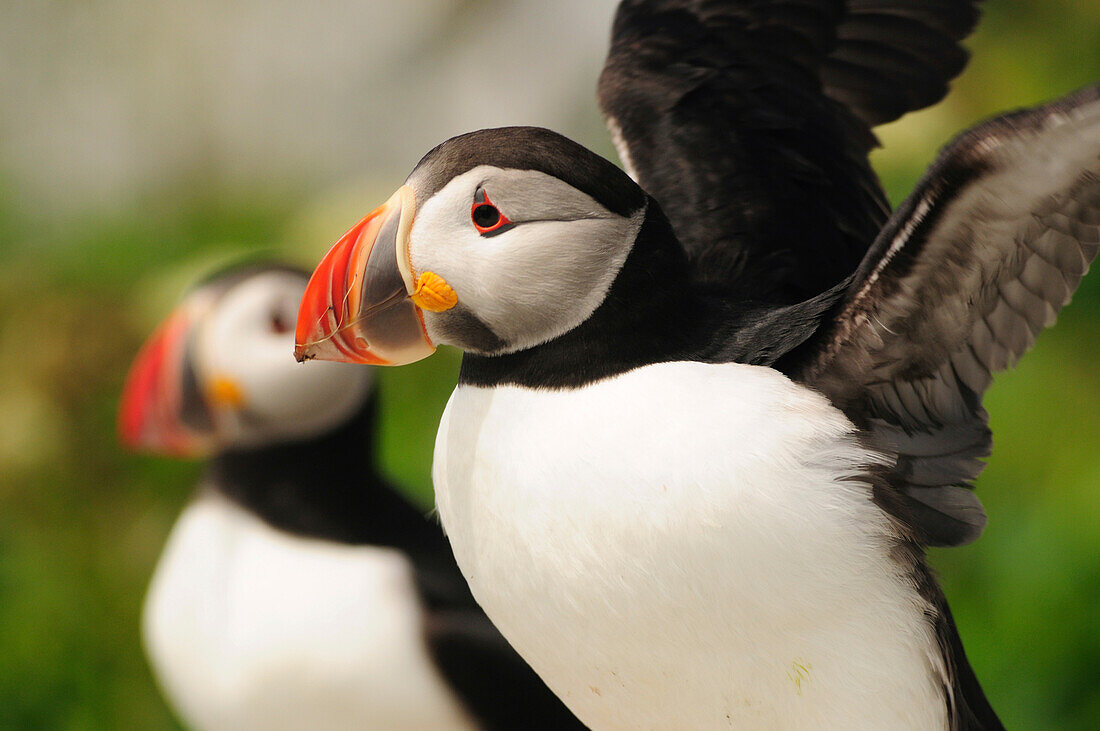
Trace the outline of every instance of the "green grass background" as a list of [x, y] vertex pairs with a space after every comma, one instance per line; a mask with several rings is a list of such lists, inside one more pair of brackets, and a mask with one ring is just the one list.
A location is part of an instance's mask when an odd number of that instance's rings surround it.
[[[114, 444], [114, 412], [125, 369], [142, 339], [193, 277], [244, 252], [280, 253], [310, 265], [345, 228], [400, 182], [399, 177], [371, 180], [322, 196], [286, 180], [249, 190], [214, 190], [185, 175], [167, 189], [148, 190], [138, 207], [107, 210], [60, 223], [9, 205], [0, 166], [0, 728], [172, 728], [176, 723], [160, 699], [145, 666], [137, 634], [142, 593], [168, 531], [194, 485], [199, 465], [127, 455]], [[978, 485], [991, 519], [986, 535], [971, 547], [933, 553], [974, 666], [1008, 727], [1032, 729], [1100, 728], [1100, 275], [1091, 276], [1058, 322], [1014, 372], [1000, 376], [986, 399], [996, 438], [996, 451]], [[884, 146], [874, 160], [895, 202], [901, 199], [936, 151], [953, 133], [996, 112], [1040, 101], [1100, 79], [1100, 3], [1063, 0], [1026, 3], [992, 2], [973, 42], [974, 60], [945, 103], [880, 130]], [[381, 440], [384, 465], [425, 508], [431, 504], [429, 465], [435, 425], [455, 378], [457, 354], [443, 351], [429, 361], [380, 374], [385, 408]]]

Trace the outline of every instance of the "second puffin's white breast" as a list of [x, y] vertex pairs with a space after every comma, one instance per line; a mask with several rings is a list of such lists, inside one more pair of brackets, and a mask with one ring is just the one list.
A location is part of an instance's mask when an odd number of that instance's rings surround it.
[[571, 392], [459, 386], [448, 405], [437, 438], [434, 472], [439, 512], [475, 597], [507, 638], [580, 718], [595, 729], [642, 728], [835, 729], [946, 728], [942, 662], [925, 612], [929, 609], [903, 568], [890, 559], [893, 535], [888, 517], [872, 502], [868, 485], [849, 478], [875, 457], [856, 444], [851, 423], [823, 398], [768, 368], [673, 362], [647, 367]]
[[291, 536], [276, 530], [219, 495], [206, 495], [185, 509], [169, 539], [148, 593], [143, 620], [146, 648], [161, 685], [187, 724], [199, 729], [472, 729], [468, 716], [429, 659], [422, 634], [422, 611], [413, 582], [412, 565], [402, 553], [390, 549], [347, 546]]

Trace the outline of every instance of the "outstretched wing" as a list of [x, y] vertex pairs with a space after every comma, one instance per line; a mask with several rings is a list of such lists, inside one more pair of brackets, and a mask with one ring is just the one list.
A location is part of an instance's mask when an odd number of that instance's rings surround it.
[[899, 473], [914, 521], [931, 544], [960, 544], [979, 536], [985, 516], [974, 494], [962, 487], [979, 475], [992, 444], [981, 399], [995, 372], [1012, 366], [1070, 299], [1100, 247], [1100, 86], [1094, 86], [1042, 107], [1006, 115], [966, 132], [949, 145], [887, 224], [858, 269], [846, 302], [797, 378], [826, 392], [838, 406], [900, 454]]
[[703, 279], [732, 287], [742, 298], [772, 303], [800, 302], [840, 282], [855, 269], [889, 214], [888, 204], [866, 155], [876, 142], [870, 128], [942, 99], [949, 81], [964, 68], [968, 55], [957, 43], [971, 32], [978, 19], [977, 0], [623, 0], [615, 18], [610, 52], [599, 82], [598, 96], [618, 151], [629, 173], [660, 202]]

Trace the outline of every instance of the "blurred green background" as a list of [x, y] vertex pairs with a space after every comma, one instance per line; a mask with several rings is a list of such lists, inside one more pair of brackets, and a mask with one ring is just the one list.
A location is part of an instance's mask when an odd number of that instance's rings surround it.
[[[536, 3], [418, 1], [400, 9], [355, 11], [355, 3], [326, 0], [300, 12], [284, 2], [240, 4], [242, 17], [220, 18], [212, 3], [166, 4], [178, 24], [162, 31], [190, 38], [171, 59], [157, 55], [172, 45], [141, 41], [157, 17], [132, 18], [119, 2], [41, 2], [36, 8], [5, 0], [0, 10], [0, 161], [0, 728], [171, 728], [175, 723], [147, 674], [137, 632], [142, 593], [168, 531], [195, 484], [200, 465], [128, 455], [114, 444], [114, 410], [126, 367], [145, 335], [193, 279], [222, 262], [259, 250], [311, 265], [338, 235], [397, 186], [420, 153], [450, 134], [489, 124], [532, 122], [554, 127], [614, 158], [592, 98], [613, 2], [566, 2], [547, 17]], [[1010, 729], [1100, 728], [1100, 274], [1081, 286], [1074, 302], [1014, 372], [999, 377], [987, 398], [997, 449], [978, 485], [990, 517], [985, 536], [973, 546], [933, 553], [977, 676]], [[1100, 79], [1100, 4], [1093, 0], [991, 1], [972, 41], [973, 61], [944, 103], [882, 129], [875, 164], [896, 203], [951, 135], [991, 114], [1050, 98]], [[385, 468], [426, 508], [431, 504], [429, 468], [435, 425], [454, 381], [458, 357], [447, 351], [415, 366], [382, 372]], [[347, 51], [349, 38], [379, 22], [398, 38], [374, 55]], [[302, 43], [272, 51], [263, 42], [301, 31]], [[208, 87], [244, 102], [222, 114]], [[364, 72], [339, 87], [340, 68]], [[275, 88], [255, 100], [247, 95], [264, 82]], [[236, 55], [227, 67], [217, 54], [231, 47]], [[189, 119], [205, 108], [200, 124], [163, 122]], [[339, 114], [352, 117], [343, 128], [328, 123]], [[537, 63], [558, 47], [555, 64]]]

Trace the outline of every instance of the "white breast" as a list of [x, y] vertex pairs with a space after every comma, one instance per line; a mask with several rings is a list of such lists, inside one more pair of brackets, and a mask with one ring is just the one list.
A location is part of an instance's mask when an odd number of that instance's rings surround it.
[[676, 363], [651, 366], [575, 391], [458, 387], [439, 427], [434, 470], [439, 512], [475, 597], [508, 639], [580, 718], [595, 729], [642, 728], [833, 729], [946, 728], [942, 661], [921, 599], [901, 567], [889, 560], [892, 538], [890, 520], [872, 503], [868, 485], [848, 478], [875, 457], [857, 445], [850, 422], [824, 399], [767, 368]]
[[293, 537], [275, 530], [223, 498], [208, 495], [187, 508], [173, 530], [149, 590], [144, 613], [144, 634], [148, 653], [162, 687], [184, 720], [196, 729], [468, 729], [473, 725], [428, 658], [421, 631], [422, 613], [414, 588], [411, 563], [397, 550], [349, 546]]

